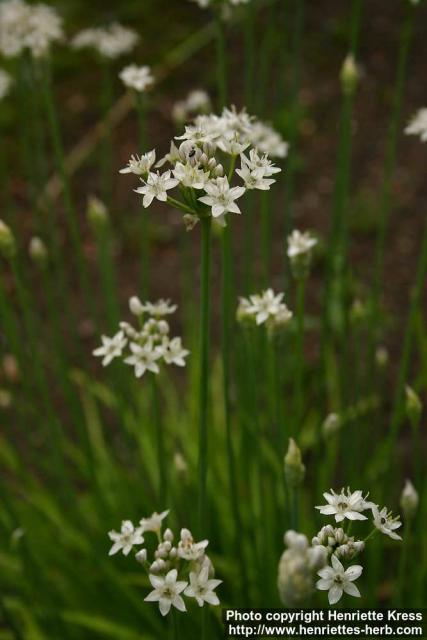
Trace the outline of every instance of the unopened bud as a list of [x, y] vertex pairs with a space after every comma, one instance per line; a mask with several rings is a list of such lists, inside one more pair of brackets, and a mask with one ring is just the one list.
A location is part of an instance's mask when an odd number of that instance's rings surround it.
[[341, 70], [340, 77], [342, 89], [344, 94], [349, 95], [353, 95], [356, 89], [359, 78], [359, 73], [358, 68], [353, 55], [352, 54], [348, 54], [343, 63]]
[[145, 549], [141, 549], [141, 550], [137, 552], [135, 557], [138, 563], [143, 564], [147, 561], [147, 550]]
[[383, 368], [387, 366], [389, 359], [389, 354], [387, 349], [383, 346], [379, 346], [376, 350], [375, 357], [376, 363], [378, 367]]
[[40, 237], [34, 236], [36, 237], [31, 238], [29, 246], [29, 254], [32, 260], [36, 263], [41, 265], [45, 264], [48, 256], [48, 252], [46, 246], [43, 241]]
[[137, 296], [132, 296], [129, 300], [129, 306], [130, 310], [133, 315], [138, 316], [142, 315], [144, 312], [144, 308], [140, 300]]
[[418, 493], [414, 487], [410, 480], [406, 480], [404, 488], [401, 495], [400, 504], [403, 512], [406, 519], [412, 519], [414, 516], [417, 510], [419, 502], [419, 498]]
[[285, 478], [290, 487], [298, 487], [303, 482], [305, 475], [305, 467], [302, 461], [301, 452], [293, 438], [289, 438], [289, 443], [288, 450], [285, 456], [284, 463]]
[[406, 412], [407, 416], [411, 423], [413, 428], [418, 428], [420, 421], [423, 407], [420, 399], [416, 392], [407, 384], [405, 389], [406, 395]]
[[341, 429], [342, 423], [341, 417], [336, 413], [330, 413], [323, 422], [321, 427], [323, 436], [327, 440], [333, 436]]
[[109, 218], [106, 206], [100, 199], [95, 196], [89, 196], [87, 203], [87, 217], [90, 224], [95, 230], [99, 230], [105, 228]]
[[196, 215], [189, 214], [185, 214], [183, 217], [183, 221], [187, 231], [191, 231], [196, 225], [199, 221], [199, 217]]
[[14, 257], [16, 253], [16, 246], [15, 239], [11, 230], [9, 226], [5, 224], [1, 219], [0, 221], [0, 255], [6, 259], [10, 259]]

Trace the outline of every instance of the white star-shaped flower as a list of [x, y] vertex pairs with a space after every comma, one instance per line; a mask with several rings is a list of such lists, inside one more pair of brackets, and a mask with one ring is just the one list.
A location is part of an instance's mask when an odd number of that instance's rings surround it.
[[132, 550], [134, 546], [144, 544], [144, 539], [142, 534], [142, 530], [139, 526], [137, 529], [129, 519], [122, 522], [120, 533], [111, 530], [108, 535], [113, 544], [109, 552], [110, 556], [115, 554], [122, 550], [123, 555], [127, 556]]
[[140, 526], [143, 532], [152, 532], [156, 533], [160, 532], [162, 525], [162, 521], [166, 518], [169, 513], [169, 510], [166, 510], [160, 513], [155, 512], [148, 518], [144, 518], [140, 520]]
[[275, 174], [280, 172], [282, 170], [280, 168], [275, 166], [269, 159], [267, 154], [260, 155], [258, 149], [251, 149], [249, 153], [249, 159], [245, 154], [241, 154], [241, 162], [252, 170], [258, 169], [262, 169], [265, 177], [270, 177]]
[[215, 133], [208, 130], [199, 124], [187, 126], [186, 125], [184, 134], [180, 136], [176, 136], [175, 139], [180, 140], [187, 140], [191, 141], [195, 143], [202, 143], [213, 142], [216, 136]]
[[199, 198], [199, 201], [211, 207], [212, 216], [215, 218], [219, 217], [226, 213], [231, 212], [240, 214], [241, 212], [235, 201], [245, 193], [245, 187], [236, 187], [230, 188], [227, 177], [221, 177], [210, 181], [204, 187], [207, 195]]
[[178, 556], [186, 560], [190, 561], [194, 561], [200, 559], [204, 554], [205, 550], [209, 543], [209, 540], [203, 540], [197, 543], [194, 540], [191, 533], [188, 529], [181, 529], [181, 537], [180, 541], [178, 545]]
[[176, 337], [171, 340], [165, 339], [163, 347], [164, 345], [163, 358], [167, 364], [174, 364], [181, 367], [185, 367], [185, 358], [189, 355], [190, 351], [184, 348], [183, 349], [181, 337]]
[[388, 511], [386, 507], [383, 507], [380, 511], [377, 505], [372, 505], [372, 512], [374, 520], [374, 524], [376, 528], [386, 535], [395, 540], [402, 540], [401, 536], [400, 536], [394, 531], [402, 526], [399, 516], [393, 518], [392, 513]]
[[317, 243], [317, 239], [308, 232], [303, 232], [303, 233], [298, 230], [294, 230], [288, 237], [287, 241], [288, 245], [287, 254], [290, 259], [292, 259], [303, 254], [309, 253]]
[[190, 584], [185, 590], [184, 594], [189, 597], [195, 598], [200, 607], [204, 606], [204, 602], [216, 606], [220, 604], [219, 598], [214, 591], [222, 582], [221, 580], [213, 579], [209, 579], [209, 571], [208, 567], [203, 567], [199, 573], [190, 572]]
[[144, 195], [143, 202], [144, 209], [145, 208], [149, 207], [154, 199], [164, 202], [167, 202], [167, 191], [175, 187], [180, 182], [175, 178], [171, 178], [171, 171], [169, 170], [162, 174], [150, 172], [146, 181], [142, 187], [135, 189], [136, 192]]
[[346, 518], [350, 520], [365, 520], [368, 518], [362, 512], [374, 506], [372, 502], [367, 502], [360, 490], [352, 492], [348, 488], [346, 492], [344, 489], [338, 494], [331, 489], [331, 493], [322, 493], [328, 504], [314, 507], [319, 510], [322, 515], [331, 515], [335, 516], [336, 523], [342, 521]]
[[419, 136], [421, 141], [427, 142], [427, 108], [423, 108], [419, 109], [408, 125], [405, 129], [405, 133], [409, 135], [415, 135]]
[[352, 565], [345, 570], [342, 564], [334, 554], [331, 558], [332, 565], [321, 569], [317, 572], [321, 579], [316, 584], [316, 588], [320, 590], [328, 590], [328, 599], [330, 605], [336, 604], [341, 598], [344, 592], [355, 597], [360, 597], [359, 589], [352, 583], [362, 574], [363, 567], [359, 565]]
[[114, 359], [122, 356], [123, 350], [127, 344], [127, 339], [122, 330], [111, 338], [104, 335], [101, 336], [102, 346], [94, 350], [93, 353], [96, 357], [103, 357], [102, 364], [104, 367], [109, 365], [112, 361]]
[[156, 361], [162, 356], [162, 351], [153, 346], [151, 342], [148, 342], [144, 345], [140, 345], [132, 342], [130, 345], [130, 350], [132, 351], [132, 355], [126, 358], [124, 362], [134, 367], [136, 378], [141, 378], [147, 370], [153, 373], [159, 373], [159, 367]]
[[185, 613], [186, 609], [185, 604], [180, 594], [184, 591], [189, 582], [177, 580], [177, 570], [173, 569], [167, 573], [165, 577], [150, 574], [149, 578], [153, 589], [144, 600], [148, 602], [158, 602], [160, 611], [162, 616], [166, 616], [169, 612], [172, 606]]
[[148, 174], [156, 159], [156, 154], [155, 149], [149, 152], [139, 157], [139, 156], [132, 155], [129, 161], [127, 166], [120, 170], [119, 173], [123, 174], [127, 174], [131, 173], [138, 176], [142, 176]]
[[241, 168], [236, 170], [236, 173], [241, 177], [244, 182], [246, 189], [251, 190], [257, 189], [258, 190], [263, 190], [265, 191], [270, 189], [271, 185], [277, 182], [273, 179], [265, 177], [264, 171], [260, 168], [251, 169], [250, 167], [242, 162]]
[[248, 309], [249, 312], [255, 315], [257, 325], [261, 325], [271, 316], [275, 316], [280, 311], [284, 295], [283, 293], [275, 294], [273, 290], [269, 288], [260, 295], [257, 294], [250, 296], [250, 305]]
[[154, 80], [151, 70], [148, 66], [139, 66], [133, 64], [126, 67], [120, 72], [119, 76], [125, 86], [134, 90], [140, 93], [144, 92], [147, 88], [153, 84]]
[[182, 184], [187, 187], [197, 189], [203, 189], [209, 179], [209, 173], [205, 172], [200, 168], [179, 162], [178, 162], [173, 170], [174, 177]]

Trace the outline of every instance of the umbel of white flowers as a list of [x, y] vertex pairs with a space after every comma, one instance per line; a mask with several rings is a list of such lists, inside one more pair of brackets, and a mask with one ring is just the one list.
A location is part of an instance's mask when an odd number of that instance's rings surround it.
[[265, 325], [270, 336], [279, 329], [287, 325], [291, 319], [293, 314], [283, 301], [284, 293], [275, 294], [273, 290], [270, 288], [258, 294], [253, 294], [248, 298], [240, 297], [236, 316], [238, 321], [246, 326], [258, 326]]
[[[182, 529], [177, 545], [175, 541], [175, 534], [168, 528], [163, 532], [163, 520], [169, 515], [169, 510], [159, 513], [155, 512], [148, 518], [142, 518], [137, 527], [129, 520], [123, 521], [119, 532], [110, 531], [108, 535], [113, 544], [108, 555], [113, 555], [121, 551], [127, 557], [135, 547], [139, 548], [135, 556], [136, 561], [145, 569], [153, 590], [146, 596], [145, 601], [158, 603], [161, 616], [166, 616], [173, 607], [182, 612], [186, 612], [186, 605], [183, 596], [195, 600], [201, 608], [206, 604], [218, 606], [220, 602], [215, 590], [223, 582], [214, 578], [214, 566], [205, 551], [210, 541], [206, 540], [195, 542], [189, 529]], [[149, 550], [144, 547], [146, 534], [154, 534], [158, 542], [153, 557], [149, 558]]]
[[9, 92], [13, 82], [11, 77], [7, 72], [2, 69], [0, 69], [0, 100], [1, 100], [5, 97], [6, 97]]
[[286, 607], [296, 607], [304, 604], [312, 595], [314, 591], [314, 577], [317, 571], [326, 565], [327, 558], [326, 553], [323, 548], [319, 547], [310, 546], [306, 536], [289, 529], [284, 536], [284, 541], [287, 548], [283, 553], [279, 562], [278, 577], [278, 589], [281, 600]]
[[211, 110], [211, 101], [209, 96], [206, 91], [199, 89], [191, 91], [184, 100], [179, 100], [173, 105], [172, 112], [172, 118], [177, 124], [181, 125], [200, 114], [208, 114]]
[[414, 135], [418, 136], [422, 142], [427, 142], [427, 108], [425, 107], [418, 110], [415, 115], [414, 115], [405, 129], [405, 133], [408, 135]]
[[63, 40], [62, 20], [53, 7], [43, 4], [28, 4], [22, 0], [8, 0], [0, 3], [0, 52], [6, 57], [15, 57], [27, 50], [37, 59], [47, 55], [52, 44]]
[[[143, 185], [134, 190], [143, 196], [143, 207], [148, 208], [155, 199], [168, 204], [184, 213], [184, 222], [190, 230], [201, 218], [211, 217], [217, 223], [225, 227], [227, 214], [241, 214], [237, 201], [249, 190], [268, 190], [275, 181], [272, 176], [281, 170], [271, 162], [269, 156], [286, 157], [287, 145], [273, 129], [248, 115], [244, 110], [240, 112], [225, 108], [220, 116], [214, 115], [198, 115], [191, 125], [186, 126], [183, 134], [175, 138], [180, 141], [178, 147], [173, 140], [169, 152], [155, 165], [157, 153], [153, 150], [141, 156], [132, 156], [128, 164], [120, 173], [132, 173], [138, 176]], [[172, 198], [168, 193], [176, 188], [182, 199]], [[171, 168], [160, 174], [159, 169], [168, 163]], [[237, 177], [241, 180], [241, 184], [233, 184]], [[241, 166], [234, 170], [238, 159]], [[152, 171], [154, 164], [157, 171]]]
[[[394, 540], [402, 540], [396, 532], [401, 526], [400, 517], [394, 517], [385, 506], [381, 510], [378, 505], [368, 500], [360, 490], [352, 492], [348, 487], [337, 493], [332, 490], [323, 494], [327, 504], [315, 507], [321, 514], [334, 517], [336, 522], [353, 521], [370, 521], [365, 513], [370, 512], [373, 528], [363, 541], [347, 534], [343, 528], [326, 525], [313, 537], [311, 547], [300, 542], [305, 555], [300, 555], [299, 562], [292, 564], [285, 552], [279, 565], [279, 592], [285, 605], [290, 606], [288, 591], [295, 582], [300, 586], [298, 593], [303, 594], [297, 604], [300, 604], [309, 597], [314, 587], [314, 581], [311, 549], [317, 549], [318, 558], [323, 557], [325, 561], [317, 571], [319, 578], [315, 586], [319, 591], [328, 591], [328, 600], [330, 605], [336, 604], [344, 593], [356, 597], [361, 595], [354, 582], [362, 574], [363, 568], [360, 564], [349, 564], [364, 551], [366, 542], [376, 533], [380, 532]], [[413, 492], [407, 486], [406, 496], [410, 495], [413, 504]], [[406, 505], [409, 497], [405, 497]]]
[[100, 57], [113, 60], [129, 53], [134, 49], [139, 39], [139, 35], [133, 30], [123, 26], [115, 22], [103, 28], [93, 28], [85, 29], [75, 35], [71, 42], [71, 46], [78, 50], [88, 48], [94, 50]]
[[291, 265], [292, 273], [297, 280], [308, 276], [313, 254], [313, 250], [318, 241], [313, 235], [308, 232], [303, 232], [294, 229], [287, 239], [287, 254]]
[[127, 66], [120, 72], [119, 76], [126, 87], [134, 90], [138, 93], [142, 93], [155, 82], [149, 66], [139, 66], [132, 64]]
[[[160, 300], [155, 303], [147, 302], [143, 304], [135, 295], [129, 302], [131, 313], [137, 317], [139, 322], [139, 327], [135, 328], [127, 322], [121, 322], [119, 331], [112, 337], [102, 336], [102, 345], [93, 352], [94, 356], [101, 357], [103, 366], [107, 366], [116, 358], [123, 358], [125, 363], [134, 367], [135, 375], [138, 378], [142, 377], [147, 371], [156, 374], [160, 372], [160, 362], [169, 365], [173, 364], [180, 367], [185, 366], [185, 359], [190, 352], [182, 347], [181, 337], [170, 338], [170, 324], [165, 320], [165, 316], [173, 313], [177, 310], [177, 305], [171, 305], [168, 300]], [[126, 349], [128, 354], [123, 355]]]

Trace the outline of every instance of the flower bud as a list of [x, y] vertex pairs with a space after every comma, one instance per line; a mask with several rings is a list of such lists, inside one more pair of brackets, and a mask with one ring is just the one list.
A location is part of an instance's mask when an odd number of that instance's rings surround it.
[[167, 528], [164, 533], [163, 536], [163, 538], [165, 541], [172, 542], [174, 538], [174, 535], [170, 528]]
[[404, 488], [401, 495], [400, 504], [405, 517], [408, 520], [413, 518], [417, 510], [419, 502], [419, 498], [418, 493], [414, 487], [410, 480], [406, 480]]
[[341, 417], [336, 413], [330, 413], [326, 418], [322, 424], [321, 428], [323, 436], [327, 440], [333, 436], [341, 429], [342, 423]]
[[188, 214], [184, 214], [183, 219], [183, 221], [187, 231], [189, 231], [193, 230], [196, 225], [199, 221], [199, 217], [196, 215]]
[[387, 349], [383, 346], [379, 346], [376, 350], [375, 354], [375, 358], [377, 366], [380, 368], [385, 368], [387, 365], [389, 361], [389, 354]]
[[137, 552], [135, 557], [137, 562], [141, 564], [144, 564], [147, 560], [147, 551], [146, 549], [142, 549]]
[[293, 438], [289, 438], [289, 443], [288, 450], [285, 456], [284, 463], [285, 478], [289, 486], [295, 488], [299, 486], [303, 482], [305, 475], [305, 467], [302, 461], [301, 452]]
[[87, 216], [88, 220], [92, 227], [96, 230], [100, 230], [104, 228], [108, 223], [109, 218], [106, 206], [100, 199], [94, 196], [89, 196], [87, 204]]
[[344, 94], [350, 96], [354, 94], [356, 89], [359, 78], [359, 73], [358, 68], [353, 55], [352, 54], [348, 54], [343, 63], [341, 70], [340, 77], [342, 90]]
[[29, 246], [29, 254], [32, 260], [36, 263], [40, 265], [45, 264], [48, 257], [48, 254], [46, 246], [41, 238], [36, 236], [31, 238]]
[[129, 308], [132, 314], [136, 316], [141, 316], [144, 312], [144, 308], [140, 300], [137, 296], [132, 296], [129, 300]]
[[405, 388], [406, 396], [406, 412], [407, 416], [411, 423], [413, 428], [418, 429], [420, 421], [423, 407], [420, 399], [416, 392], [407, 384]]
[[0, 255], [6, 259], [10, 259], [14, 257], [16, 253], [16, 246], [15, 239], [11, 230], [9, 226], [7, 225], [0, 219]]

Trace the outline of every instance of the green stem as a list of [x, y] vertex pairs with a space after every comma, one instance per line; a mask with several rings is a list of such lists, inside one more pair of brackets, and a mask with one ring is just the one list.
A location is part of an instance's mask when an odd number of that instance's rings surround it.
[[156, 431], [157, 455], [157, 459], [159, 478], [159, 503], [165, 506], [167, 499], [167, 477], [166, 473], [167, 465], [167, 460], [165, 444], [164, 424], [162, 419], [160, 405], [159, 389], [157, 381], [156, 374], [151, 374], [152, 392], [152, 400], [153, 424]]
[[111, 208], [112, 192], [112, 183], [111, 179], [112, 173], [112, 159], [113, 155], [112, 150], [112, 135], [111, 126], [109, 125], [107, 116], [113, 104], [113, 83], [112, 70], [109, 61], [101, 59], [101, 110], [105, 125], [100, 152], [101, 152], [101, 182], [103, 198], [108, 208]]
[[226, 428], [227, 453], [231, 501], [235, 527], [235, 550], [240, 562], [242, 581], [242, 592], [244, 597], [248, 590], [248, 582], [245, 559], [241, 542], [242, 523], [239, 498], [232, 433], [230, 388], [231, 370], [230, 356], [232, 343], [231, 338], [231, 307], [233, 298], [231, 238], [230, 227], [228, 226], [223, 229], [222, 244], [222, 349], [224, 413]]
[[297, 289], [296, 314], [297, 329], [296, 344], [295, 390], [295, 422], [294, 433], [297, 435], [301, 427], [302, 412], [303, 406], [303, 387], [304, 365], [304, 326], [305, 304], [306, 277], [302, 277], [298, 280]]
[[251, 1], [247, 3], [245, 10], [246, 12], [245, 21], [245, 98], [246, 107], [250, 114], [252, 109], [254, 93], [253, 89], [254, 83], [255, 52], [254, 37], [255, 11], [255, 3]]
[[226, 104], [227, 100], [227, 74], [226, 53], [225, 30], [224, 24], [221, 15], [220, 9], [216, 9], [215, 12], [216, 36], [217, 56], [217, 75], [218, 107], [219, 111], [222, 111]]
[[93, 298], [91, 294], [85, 259], [83, 252], [81, 233], [79, 227], [77, 214], [72, 200], [70, 184], [66, 169], [64, 154], [60, 130], [50, 80], [50, 71], [46, 65], [42, 71], [42, 84], [43, 94], [47, 118], [49, 123], [54, 155], [61, 183], [64, 199], [65, 212], [78, 271], [81, 286], [87, 307], [90, 311], [93, 317], [95, 317]]
[[411, 527], [411, 521], [409, 518], [406, 522], [406, 529], [404, 533], [402, 547], [400, 555], [398, 573], [398, 582], [396, 596], [397, 606], [402, 607], [404, 606], [405, 586], [408, 582], [406, 576], [408, 552], [410, 547]]
[[202, 234], [201, 243], [201, 277], [200, 300], [200, 331], [199, 338], [200, 342], [199, 397], [199, 500], [198, 504], [199, 532], [202, 535], [206, 528], [206, 496], [208, 465], [208, 408], [209, 386], [209, 354], [210, 332], [210, 282], [211, 260], [211, 217], [201, 219]]
[[[150, 258], [149, 225], [149, 221], [146, 210], [143, 210], [140, 217], [141, 254], [141, 289], [143, 296], [148, 296], [149, 290], [149, 270]], [[145, 94], [137, 93], [135, 97], [137, 106], [140, 154], [144, 154], [147, 150], [147, 98]]]
[[[396, 78], [394, 89], [392, 110], [390, 115], [388, 139], [384, 167], [384, 173], [379, 206], [379, 224], [376, 241], [372, 294], [373, 314], [375, 325], [380, 302], [380, 295], [387, 230], [390, 214], [392, 180], [396, 164], [397, 152], [397, 144], [400, 132], [400, 117], [406, 78], [409, 51], [412, 37], [415, 7], [412, 2], [407, 2], [407, 15], [401, 33], [399, 47]], [[377, 336], [373, 336], [374, 341]]]

